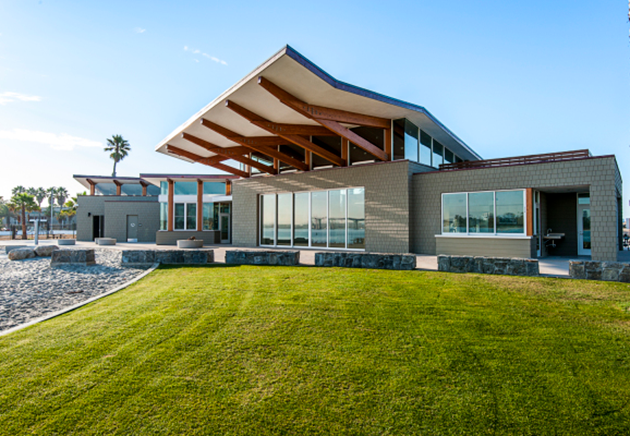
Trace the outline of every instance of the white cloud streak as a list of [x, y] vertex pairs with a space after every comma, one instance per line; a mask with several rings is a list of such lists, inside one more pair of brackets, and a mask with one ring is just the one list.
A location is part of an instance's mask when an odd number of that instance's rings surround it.
[[15, 92], [2, 92], [0, 95], [0, 105], [3, 105], [17, 101], [23, 101], [27, 102], [38, 101], [42, 101], [40, 96], [27, 95]]
[[[187, 47], [189, 46], [184, 46], [184, 51], [190, 52], [193, 54], [201, 54], [201, 56], [205, 57], [217, 63], [228, 66], [227, 62], [216, 57], [212, 56], [207, 53], [202, 52], [198, 49], [194, 49]], [[195, 61], [198, 62], [198, 60]]]
[[146, 29], [138, 27], [136, 27], [135, 29], [134, 27], [134, 32], [140, 34], [144, 33], [145, 31], [146, 33]]
[[64, 133], [60, 134], [22, 129], [4, 130], [0, 130], [0, 139], [21, 141], [47, 145], [56, 150], [71, 151], [76, 147], [101, 147], [104, 145], [97, 141], [74, 136]]

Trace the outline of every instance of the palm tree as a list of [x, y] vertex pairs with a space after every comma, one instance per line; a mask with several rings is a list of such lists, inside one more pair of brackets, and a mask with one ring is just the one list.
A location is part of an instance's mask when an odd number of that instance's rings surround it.
[[10, 201], [9, 208], [16, 210], [20, 209], [21, 213], [22, 237], [23, 241], [27, 239], [26, 222], [26, 212], [36, 211], [38, 207], [35, 201], [34, 197], [26, 193], [20, 193], [13, 196]]
[[14, 196], [18, 194], [26, 193], [27, 191], [27, 189], [23, 186], [20, 185], [15, 187], [12, 190], [12, 196]]
[[114, 135], [106, 140], [108, 145], [103, 150], [107, 152], [111, 152], [109, 157], [114, 160], [113, 170], [112, 177], [116, 177], [116, 166], [118, 162], [122, 160], [127, 156], [129, 151], [131, 151], [129, 143], [120, 135]]
[[5, 201], [1, 195], [0, 197], [0, 228], [2, 227], [3, 219], [9, 216], [9, 209]]
[[32, 189], [32, 190], [33, 191], [28, 193], [34, 196], [39, 207], [41, 208], [41, 204], [43, 201], [47, 196], [47, 190], [42, 187], [38, 187], [40, 188], [30, 188], [29, 191]]
[[59, 206], [62, 207], [64, 204], [66, 199], [69, 195], [67, 189], [63, 187], [57, 187], [55, 193], [55, 199], [56, 199]]

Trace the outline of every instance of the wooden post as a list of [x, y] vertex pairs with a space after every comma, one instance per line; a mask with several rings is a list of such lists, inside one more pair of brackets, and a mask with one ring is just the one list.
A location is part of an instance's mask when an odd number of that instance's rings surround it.
[[527, 227], [527, 236], [533, 236], [533, 221], [535, 210], [534, 212], [533, 197], [533, 189], [529, 187], [526, 191], [526, 207]]
[[227, 196], [232, 195], [231, 191], [232, 185], [230, 180], [226, 180], [226, 194]]
[[385, 148], [385, 152], [388, 156], [388, 160], [392, 160], [392, 130], [391, 128], [389, 129], [384, 129], [385, 140], [384, 142]]
[[122, 184], [119, 182], [115, 180], [114, 179], [114, 183], [116, 186], [116, 194], [117, 196], [121, 196], [122, 195], [121, 188]]
[[141, 183], [142, 189], [142, 196], [147, 196], [147, 185], [145, 183]]
[[174, 183], [172, 179], [168, 179], [168, 198], [167, 209], [168, 207], [167, 214], [167, 230], [172, 232], [174, 228], [173, 223], [174, 225]]
[[90, 196], [94, 196], [95, 194], [95, 183], [94, 183], [90, 180], [88, 180], [88, 181], [90, 185]]
[[197, 227], [196, 225], [197, 231], [203, 231], [203, 221], [202, 223], [203, 217], [203, 181], [199, 179], [197, 181]]

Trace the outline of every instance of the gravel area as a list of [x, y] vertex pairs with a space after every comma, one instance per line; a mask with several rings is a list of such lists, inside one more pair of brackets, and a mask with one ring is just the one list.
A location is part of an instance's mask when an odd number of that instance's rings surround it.
[[0, 331], [22, 324], [31, 320], [63, 309], [113, 289], [143, 273], [148, 267], [120, 267], [121, 252], [117, 250], [95, 249], [96, 265], [86, 266], [66, 266], [50, 268], [50, 258], [38, 258], [16, 261], [9, 261], [6, 254], [0, 255]]

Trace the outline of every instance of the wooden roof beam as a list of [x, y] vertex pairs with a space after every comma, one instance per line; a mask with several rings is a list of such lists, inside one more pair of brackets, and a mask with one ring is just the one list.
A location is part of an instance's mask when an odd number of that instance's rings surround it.
[[391, 121], [387, 119], [369, 116], [351, 112], [312, 105], [305, 103], [268, 80], [261, 76], [257, 79], [259, 84], [282, 103], [304, 116], [317, 122], [332, 132], [346, 139], [381, 160], [386, 161], [390, 159], [387, 153], [339, 123], [355, 124], [385, 129], [391, 128]]
[[225, 101], [226, 107], [227, 107], [235, 112], [255, 125], [272, 133], [275, 133], [288, 140], [292, 143], [312, 152], [321, 157], [339, 166], [346, 166], [347, 160], [344, 159], [315, 144], [304, 137], [296, 134], [288, 134], [274, 130], [272, 126], [275, 124], [239, 105], [229, 100]]
[[224, 164], [220, 163], [223, 160], [229, 159], [221, 156], [216, 156], [212, 158], [203, 158], [199, 156], [182, 149], [169, 145], [167, 145], [167, 152], [175, 154], [192, 160], [195, 162], [199, 163], [216, 168], [221, 170], [244, 178], [249, 178], [249, 173], [245, 172]]
[[277, 171], [272, 167], [268, 166], [242, 155], [242, 153], [232, 151], [231, 148], [222, 148], [202, 139], [184, 132], [182, 136], [184, 139], [197, 145], [207, 150], [217, 154], [250, 166], [264, 172], [271, 174], [277, 174]]
[[286, 154], [268, 147], [264, 147], [247, 141], [248, 137], [243, 137], [217, 124], [202, 118], [201, 121], [202, 125], [231, 140], [253, 150], [278, 159], [282, 162], [304, 171], [308, 171], [309, 167], [305, 163], [293, 158]]

